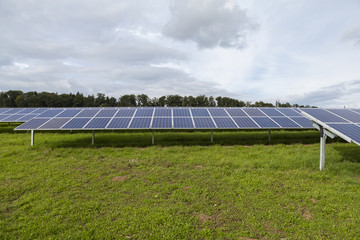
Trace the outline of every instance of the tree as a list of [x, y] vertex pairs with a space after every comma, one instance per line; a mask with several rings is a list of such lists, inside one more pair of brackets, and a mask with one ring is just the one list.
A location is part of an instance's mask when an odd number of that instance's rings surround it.
[[139, 94], [141, 95], [137, 95], [136, 100], [137, 98], [137, 105], [142, 107], [147, 106], [149, 106], [149, 98], [148, 96], [144, 94]]
[[173, 106], [177, 107], [182, 106], [182, 104], [183, 100], [181, 96], [177, 95], [168, 95], [166, 98], [166, 103], [168, 107]]
[[164, 107], [166, 104], [166, 96], [163, 96], [159, 98], [159, 106]]

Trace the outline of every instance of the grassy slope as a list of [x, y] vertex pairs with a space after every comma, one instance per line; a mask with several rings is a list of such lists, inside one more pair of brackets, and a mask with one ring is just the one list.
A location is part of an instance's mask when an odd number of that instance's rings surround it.
[[58, 238], [65, 239], [103, 238], [130, 239], [240, 239], [244, 238], [277, 239], [281, 238], [294, 239], [353, 239], [360, 236], [360, 163], [360, 147], [338, 141], [327, 145], [326, 167], [324, 172], [318, 171], [319, 153], [318, 133], [313, 131], [301, 132], [273, 132], [271, 145], [267, 145], [267, 132], [214, 132], [215, 145], [209, 144], [209, 132], [185, 133], [156, 133], [156, 146], [150, 146], [151, 133], [97, 133], [95, 147], [90, 147], [91, 133], [72, 134], [64, 133], [40, 133], [36, 135], [36, 147], [29, 147], [30, 135], [3, 130], [0, 137], [0, 239]]

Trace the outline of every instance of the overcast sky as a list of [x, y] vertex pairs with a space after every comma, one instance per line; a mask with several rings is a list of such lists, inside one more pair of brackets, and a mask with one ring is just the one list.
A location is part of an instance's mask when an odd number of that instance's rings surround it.
[[270, 1], [258, 0], [151, 0], [66, 0], [60, 1], [38, 0], [0, 0], [0, 90], [45, 91], [63, 93], [74, 93], [95, 94], [99, 92], [116, 97], [131, 93], [138, 94], [143, 93], [152, 97], [173, 94], [188, 95], [227, 96], [247, 101], [286, 102], [314, 105], [322, 107], [360, 107], [360, 0], [315, 0], [274, 0]]

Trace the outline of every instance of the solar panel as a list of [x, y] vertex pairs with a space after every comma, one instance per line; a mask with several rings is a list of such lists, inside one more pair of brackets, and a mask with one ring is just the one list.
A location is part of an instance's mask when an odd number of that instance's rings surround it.
[[31, 119], [36, 117], [38, 115], [28, 114], [26, 115], [25, 115], [22, 117], [18, 119], [17, 118], [17, 122], [25, 122], [30, 120]]
[[146, 129], [150, 128], [151, 118], [133, 118], [133, 119], [129, 127], [129, 128], [138, 129]]
[[200, 108], [194, 108], [190, 109], [191, 112], [193, 117], [208, 117], [210, 116], [207, 110], [208, 109]]
[[216, 128], [216, 127], [211, 118], [210, 117], [208, 118], [194, 118], [195, 127], [198, 128], [206, 128], [211, 129]]
[[41, 127], [37, 128], [43, 130], [58, 129], [62, 127], [62, 126], [70, 120], [70, 118], [53, 118], [44, 124]]
[[12, 116], [7, 114], [5, 115], [6, 114], [1, 114], [0, 117], [1, 122], [3, 118], [4, 119], [5, 119], [9, 117], [10, 116]]
[[99, 109], [85, 109], [81, 111], [77, 116], [77, 117], [82, 118], [80, 117], [90, 118], [95, 116], [99, 111]]
[[67, 109], [65, 110], [56, 117], [73, 117], [77, 115], [81, 110], [82, 109]]
[[237, 128], [236, 124], [232, 121], [232, 119], [228, 117], [229, 118], [213, 118], [218, 128]]
[[155, 112], [154, 117], [171, 117], [171, 109], [165, 109], [159, 108], [155, 108]]
[[38, 108], [40, 109], [37, 109], [31, 113], [36, 114], [42, 113], [50, 109], [46, 108]]
[[116, 117], [132, 117], [134, 115], [135, 111], [135, 109], [119, 109], [115, 116]]
[[290, 117], [295, 116], [303, 116], [295, 110], [296, 109], [288, 108], [276, 108], [277, 110], [286, 116]]
[[238, 118], [233, 118], [236, 123], [239, 127], [240, 128], [259, 128], [259, 127], [251, 118], [247, 117], [236, 117]]
[[228, 116], [227, 112], [223, 109], [218, 109], [208, 108], [208, 109], [210, 113], [213, 117], [228, 117]]
[[16, 108], [12, 108], [14, 109], [11, 109], [5, 113], [8, 114], [12, 114], [20, 112], [20, 111], [24, 109]]
[[157, 129], [171, 129], [172, 127], [172, 119], [170, 118], [154, 118], [152, 124], [152, 128]]
[[25, 114], [30, 113], [36, 110], [36, 108], [26, 108], [18, 112], [20, 114]]
[[173, 116], [176, 117], [191, 117], [189, 109], [173, 109]]
[[15, 115], [11, 115], [6, 118], [2, 119], [4, 121], [9, 122], [13, 122], [20, 118], [24, 117], [24, 115], [22, 114], [13, 114]]
[[112, 118], [115, 114], [118, 111], [115, 109], [104, 109], [100, 110], [97, 114], [96, 117], [108, 117]]
[[152, 117], [154, 110], [153, 108], [145, 108], [143, 109], [138, 109], [135, 114], [135, 117]]
[[113, 118], [107, 127], [107, 129], [126, 129], [128, 126], [131, 120], [131, 118]]
[[88, 123], [84, 128], [87, 129], [104, 129], [107, 125], [110, 122], [111, 118], [98, 118], [96, 117], [92, 119]]
[[71, 119], [68, 123], [64, 125], [61, 129], [81, 129], [89, 122], [91, 118], [75, 118]]
[[49, 118], [47, 117], [54, 117], [63, 111], [65, 110], [63, 109], [50, 109], [44, 112], [37, 116], [40, 118], [43, 117]]
[[266, 117], [253, 117], [252, 119], [262, 128], [280, 128], [279, 124], [278, 126], [274, 121], [273, 122], [270, 118]]
[[244, 117], [248, 116], [242, 109], [238, 108], [226, 108], [226, 110], [232, 118], [233, 117]]
[[194, 128], [193, 122], [191, 118], [173, 118], [174, 124], [174, 128], [177, 129], [187, 129]]
[[0, 108], [0, 114], [4, 113], [10, 110], [9, 108]]
[[300, 125], [299, 125], [290, 119], [286, 117], [273, 117], [272, 120], [274, 121], [283, 128], [299, 128]]
[[348, 137], [353, 141], [359, 145], [360, 145], [360, 126], [353, 124], [328, 124], [329, 126], [343, 134]]
[[19, 130], [31, 130], [36, 129], [51, 119], [49, 118], [34, 118], [36, 119], [32, 119], [17, 127], [16, 129]]
[[339, 117], [336, 115], [326, 110], [322, 109], [310, 108], [302, 109], [302, 111], [311, 115], [317, 119], [325, 123], [336, 123], [334, 122], [340, 123], [344, 123], [349, 122], [343, 118]]
[[360, 113], [355, 112], [348, 109], [327, 109], [327, 110], [344, 118], [352, 122], [356, 123], [360, 123]]
[[285, 116], [282, 113], [273, 108], [261, 108], [259, 109], [267, 115], [271, 117], [276, 116]]
[[244, 108], [243, 111], [245, 111], [248, 115], [252, 117], [260, 116], [264, 116], [266, 115], [259, 110], [260, 109], [254, 108]]
[[301, 127], [306, 128], [313, 128], [312, 122], [308, 119], [304, 117], [290, 117], [290, 119], [291, 119], [301, 126]]

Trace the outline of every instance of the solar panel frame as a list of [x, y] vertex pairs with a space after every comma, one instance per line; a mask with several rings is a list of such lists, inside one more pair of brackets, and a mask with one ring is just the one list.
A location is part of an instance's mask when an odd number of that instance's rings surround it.
[[193, 118], [194, 122], [195, 128], [200, 129], [215, 129], [217, 128], [212, 118], [208, 117], [195, 117]]
[[185, 117], [181, 118], [182, 117], [175, 117], [177, 118], [173, 118], [173, 128], [176, 129], [194, 129], [194, 123], [193, 119], [189, 117]]
[[279, 125], [270, 118], [268, 117], [252, 117], [252, 119], [261, 127], [259, 128], [270, 129], [278, 129], [282, 127]]
[[128, 129], [130, 123], [132, 119], [133, 118], [120, 117], [122, 118], [113, 118], [106, 127], [106, 129], [111, 129], [115, 130], [120, 129]]
[[236, 123], [239, 129], [256, 129], [260, 128], [259, 126], [252, 118], [248, 117], [234, 117], [233, 119]]

